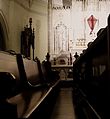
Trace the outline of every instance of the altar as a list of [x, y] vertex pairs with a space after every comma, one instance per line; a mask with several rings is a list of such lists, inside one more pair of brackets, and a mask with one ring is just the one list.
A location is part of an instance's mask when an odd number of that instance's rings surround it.
[[61, 72], [59, 73], [61, 81], [62, 80], [68, 80], [73, 78], [72, 74], [73, 76], [73, 65], [52, 65], [52, 70]]

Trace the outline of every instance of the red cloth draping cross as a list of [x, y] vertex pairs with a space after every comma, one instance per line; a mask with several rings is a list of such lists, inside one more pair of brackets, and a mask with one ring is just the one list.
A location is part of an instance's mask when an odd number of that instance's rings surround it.
[[92, 34], [92, 32], [94, 28], [97, 21], [97, 20], [92, 14], [87, 20], [90, 28], [91, 30], [90, 34]]

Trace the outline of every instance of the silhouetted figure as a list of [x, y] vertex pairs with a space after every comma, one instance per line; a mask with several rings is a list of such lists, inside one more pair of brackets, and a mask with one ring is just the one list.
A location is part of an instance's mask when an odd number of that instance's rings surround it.
[[74, 56], [76, 60], [78, 58], [79, 56], [77, 53], [77, 51]]
[[47, 73], [47, 74], [49, 77], [50, 79], [51, 77], [50, 78], [52, 72], [51, 69], [51, 64], [50, 59], [50, 55], [51, 54], [47, 53], [46, 58], [45, 65], [44, 63]]
[[59, 72], [55, 71], [52, 70], [51, 65], [50, 59], [50, 55], [51, 54], [47, 53], [46, 57], [46, 61], [45, 59], [42, 63], [45, 69], [44, 73], [45, 71], [45, 75], [47, 82], [50, 82], [55, 80], [58, 79], [59, 75], [58, 76]]
[[51, 72], [51, 66], [50, 57], [49, 53], [47, 53], [46, 58], [42, 63], [43, 71], [44, 76], [46, 80], [46, 82], [50, 82], [51, 78], [51, 74], [52, 70]]

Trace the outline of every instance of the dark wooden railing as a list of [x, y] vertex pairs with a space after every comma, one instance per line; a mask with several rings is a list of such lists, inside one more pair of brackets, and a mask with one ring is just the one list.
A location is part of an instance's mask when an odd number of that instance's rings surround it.
[[[87, 110], [85, 112], [87, 111], [86, 115], [87, 114], [91, 112], [94, 112], [90, 114], [92, 115], [90, 116], [86, 116], [87, 119], [91, 119], [92, 116], [95, 115], [94, 119], [106, 119], [110, 117], [109, 113], [108, 112], [109, 97], [110, 77], [110, 36], [110, 15], [108, 18], [108, 23], [107, 27], [103, 28], [100, 32], [97, 37], [93, 42], [89, 44], [88, 48], [81, 54], [73, 64], [73, 70], [74, 88], [76, 90], [74, 90], [76, 94], [72, 94], [75, 96], [73, 98], [76, 105], [77, 105], [81, 108], [79, 109]], [[82, 91], [83, 93], [86, 96], [82, 96]], [[82, 104], [82, 109], [80, 105]], [[91, 110], [91, 111], [88, 112], [89, 109]], [[82, 98], [83, 101], [81, 101]], [[79, 102], [84, 102], [82, 103]], [[77, 95], [78, 93], [78, 97]], [[88, 110], [88, 106], [89, 108]], [[80, 96], [80, 99], [79, 98]], [[84, 103], [84, 106], [83, 104]]]

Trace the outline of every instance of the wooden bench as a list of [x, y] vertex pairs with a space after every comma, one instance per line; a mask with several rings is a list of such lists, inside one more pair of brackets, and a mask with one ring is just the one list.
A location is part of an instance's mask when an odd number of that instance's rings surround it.
[[17, 116], [17, 109], [16, 105], [11, 104], [6, 101], [6, 99], [15, 95], [20, 92], [20, 77], [18, 67], [16, 60], [16, 56], [14, 55], [9, 54], [11, 53], [5, 52], [0, 51], [0, 118], [10, 118], [8, 117], [16, 118]]
[[32, 60], [26, 59], [28, 58], [22, 58], [24, 57], [20, 54], [15, 55], [17, 56], [17, 60], [19, 71], [21, 78], [20, 76], [23, 86], [26, 85], [29, 87], [38, 87], [43, 85], [44, 84], [44, 80], [41, 76], [41, 73], [39, 67], [40, 63], [38, 66], [38, 62], [36, 62]]
[[[35, 61], [24, 58], [23, 58], [21, 54], [17, 54], [17, 58], [19, 69], [20, 73], [22, 76], [21, 78], [23, 79], [24, 77], [24, 82], [28, 82], [26, 84], [26, 89], [28, 86], [28, 92], [27, 94], [27, 90], [23, 92], [19, 95], [18, 96], [20, 100], [19, 101], [17, 108], [19, 113], [18, 112], [18, 117], [23, 117], [28, 118], [33, 117], [33, 114], [35, 112], [38, 114], [34, 114], [37, 118], [41, 116], [43, 115], [41, 113], [39, 116], [39, 112], [40, 111], [36, 112], [36, 110], [42, 110], [41, 108], [44, 108], [43, 105], [46, 106], [43, 104], [55, 96], [57, 93], [58, 91], [56, 90], [60, 88], [57, 88], [59, 81], [60, 80], [54, 81], [50, 83], [47, 81], [46, 80], [45, 76], [43, 72], [43, 68], [39, 60], [38, 59], [36, 60]], [[12, 103], [14, 98], [15, 103], [16, 97], [11, 98]], [[22, 105], [20, 108], [19, 104]], [[53, 101], [48, 101], [51, 103]], [[53, 95], [51, 98], [50, 95]], [[49, 109], [49, 105], [50, 105], [49, 103], [48, 107]], [[29, 107], [25, 106], [28, 105]], [[54, 102], [54, 99], [52, 99], [53, 100]], [[22, 106], [22, 110], [21, 108]], [[41, 90], [38, 90], [39, 89]], [[57, 91], [54, 91], [55, 90]]]
[[[7, 96], [11, 96], [12, 94], [16, 94], [18, 90], [20, 87], [19, 88], [20, 81], [20, 77], [19, 72], [18, 65], [16, 61], [16, 57], [15, 55], [11, 55], [11, 54], [7, 52], [2, 52], [1, 50], [0, 55], [0, 81], [1, 81], [0, 83], [2, 87], [1, 87], [2, 89], [1, 90], [4, 94], [3, 90], [4, 92], [5, 90], [6, 98]], [[13, 89], [9, 91], [11, 91], [10, 93], [8, 90], [8, 89]], [[12, 83], [10, 85], [10, 82], [14, 82]], [[6, 92], [7, 92], [9, 93], [6, 94]], [[8, 86], [3, 86], [6, 85]], [[7, 81], [4, 81], [5, 80]]]
[[56, 97], [58, 92], [57, 88], [59, 81], [57, 81], [52, 87], [46, 88], [39, 90], [32, 89], [27, 91], [28, 90], [26, 90], [19, 94], [11, 98], [7, 99], [8, 102], [12, 104], [17, 105], [18, 118], [29, 118], [34, 117], [32, 118], [37, 117], [39, 119], [40, 119], [41, 115], [42, 117], [43, 115], [45, 118], [46, 114], [44, 115], [40, 113], [43, 112], [43, 110], [48, 108], [48, 112], [49, 110], [49, 105], [50, 107], [53, 101], [54, 101]]
[[[45, 115], [47, 114], [45, 110], [44, 112], [44, 107], [48, 109], [50, 105], [50, 107], [54, 104], [53, 101], [54, 101], [56, 96], [57, 96], [59, 80], [50, 85], [47, 85], [44, 80], [45, 79], [42, 74], [40, 67], [40, 62], [35, 62], [35, 61], [24, 58], [23, 57], [21, 54], [15, 54], [13, 55], [8, 53], [0, 52], [0, 81], [2, 81], [2, 83], [0, 83], [0, 85], [4, 85], [0, 88], [4, 91], [1, 91], [0, 96], [3, 96], [5, 92], [6, 95], [0, 101], [0, 117], [17, 118], [27, 118], [36, 117], [40, 119], [42, 115], [43, 117]], [[2, 106], [4, 106], [6, 107], [4, 111], [2, 111], [4, 107]], [[47, 107], [47, 102], [49, 102]], [[41, 114], [44, 113], [45, 113], [44, 115]], [[8, 106], [8, 110], [7, 108]]]
[[[108, 21], [108, 25], [102, 30], [101, 28], [101, 33], [99, 30], [97, 38], [91, 43], [89, 44], [87, 49], [81, 54], [73, 64], [73, 72], [74, 86], [73, 88], [74, 92], [73, 94], [75, 98], [73, 98], [78, 108], [80, 107], [79, 111], [82, 107], [82, 110], [86, 110], [87, 111], [86, 114], [87, 118], [102, 119], [110, 118], [109, 111], [108, 113], [109, 105], [108, 107], [110, 94], [109, 91], [110, 83], [110, 16], [109, 14]], [[91, 115], [89, 110], [89, 113], [88, 114], [88, 109], [92, 111]], [[92, 117], [92, 116], [96, 116], [97, 117]], [[87, 109], [87, 104], [88, 106], [88, 107]], [[82, 101], [81, 99], [82, 96]], [[86, 102], [86, 106], [85, 104]]]

